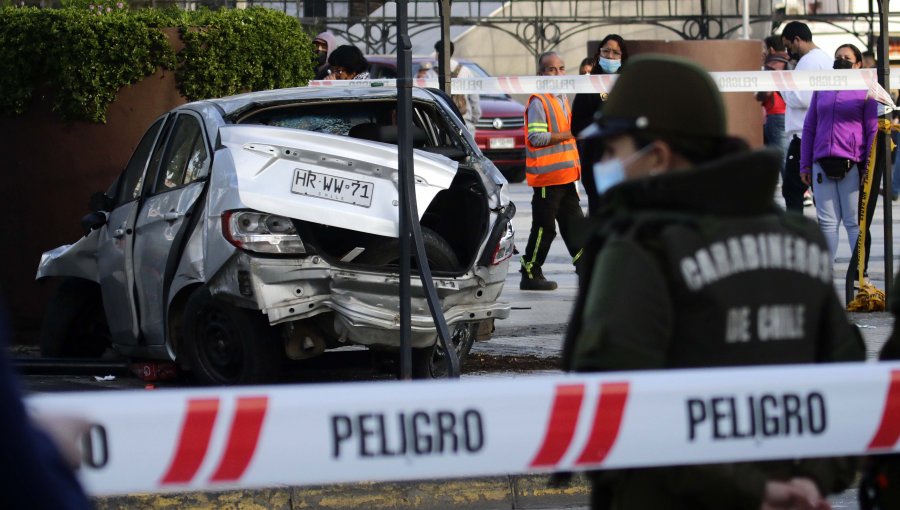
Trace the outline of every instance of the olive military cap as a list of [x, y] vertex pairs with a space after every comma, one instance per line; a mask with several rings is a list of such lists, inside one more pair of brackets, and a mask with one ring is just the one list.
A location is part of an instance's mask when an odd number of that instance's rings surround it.
[[617, 79], [594, 124], [584, 130], [580, 138], [610, 137], [628, 132], [643, 131], [664, 135], [668, 134], [694, 138], [719, 139], [726, 137], [726, 114], [720, 91], [707, 71], [696, 63], [680, 57], [646, 54], [630, 59]]

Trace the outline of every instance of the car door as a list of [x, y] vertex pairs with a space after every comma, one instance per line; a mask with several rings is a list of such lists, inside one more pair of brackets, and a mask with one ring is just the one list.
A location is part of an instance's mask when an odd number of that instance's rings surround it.
[[138, 314], [134, 297], [134, 275], [131, 269], [131, 259], [133, 251], [134, 226], [149, 159], [163, 129], [165, 116], [156, 121], [148, 130], [140, 141], [125, 169], [117, 181], [112, 191], [114, 205], [108, 216], [106, 224], [101, 230], [98, 242], [97, 257], [98, 270], [104, 307], [113, 342], [118, 345], [136, 345], [139, 337]]
[[165, 142], [151, 160], [147, 174], [149, 179], [142, 204], [137, 215], [133, 256], [141, 332], [147, 345], [162, 345], [165, 341], [165, 323], [168, 287], [180, 261], [185, 239], [193, 225], [189, 220], [193, 209], [201, 199], [209, 170], [211, 153], [200, 117], [188, 112], [179, 112]]

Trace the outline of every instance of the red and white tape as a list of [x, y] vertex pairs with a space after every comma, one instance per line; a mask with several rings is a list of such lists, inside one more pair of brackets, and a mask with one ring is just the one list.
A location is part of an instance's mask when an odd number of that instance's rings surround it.
[[35, 395], [26, 404], [35, 415], [84, 417], [94, 424], [85, 447], [85, 462], [78, 473], [87, 490], [95, 495], [338, 483], [361, 481], [446, 478], [561, 470], [582, 470], [890, 452], [897, 451], [900, 437], [900, 363], [876, 364], [845, 364], [566, 375], [450, 381], [362, 383], [209, 389], [192, 389]]
[[[873, 97], [884, 96], [890, 97], [878, 83], [876, 71], [872, 69], [854, 70], [772, 71], [720, 72], [710, 73], [722, 92], [794, 91], [837, 90], [869, 90], [873, 92]], [[576, 93], [607, 93], [614, 87], [616, 75], [581, 75], [577, 76], [528, 76], [457, 78], [451, 79], [451, 91], [458, 94], [491, 94]], [[375, 87], [396, 87], [397, 80], [333, 80], [311, 81], [309, 86], [362, 88]], [[413, 79], [413, 85], [419, 87], [438, 87], [437, 79]]]

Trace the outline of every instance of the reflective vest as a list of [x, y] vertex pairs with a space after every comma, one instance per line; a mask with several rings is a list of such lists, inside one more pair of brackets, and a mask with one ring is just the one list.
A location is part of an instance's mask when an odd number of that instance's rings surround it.
[[[529, 186], [538, 187], [566, 184], [576, 181], [580, 178], [580, 161], [576, 146], [576, 141], [572, 139], [556, 144], [540, 147], [532, 146], [528, 139], [529, 124], [526, 111], [525, 135], [526, 153], [526, 178]], [[537, 94], [531, 96], [528, 105], [534, 100], [540, 100], [543, 106], [547, 120], [549, 133], [558, 133], [570, 130], [571, 112], [568, 102], [564, 97], [562, 101], [550, 94]]]

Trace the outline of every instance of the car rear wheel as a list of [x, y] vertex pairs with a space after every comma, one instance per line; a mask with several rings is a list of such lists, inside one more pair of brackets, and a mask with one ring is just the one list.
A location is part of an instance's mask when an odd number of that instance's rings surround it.
[[[440, 235], [428, 228], [422, 226], [423, 241], [429, 266], [434, 272], [446, 272], [459, 270], [459, 261], [452, 248]], [[446, 376], [447, 370], [443, 351], [438, 340], [435, 345], [425, 348], [412, 350], [412, 376], [416, 379], [442, 377]], [[383, 266], [397, 266], [399, 262], [399, 241], [395, 240], [377, 247], [368, 249], [357, 259], [361, 263]], [[477, 327], [469, 324], [460, 324], [451, 328], [451, 342], [461, 361], [465, 357], [474, 341]], [[382, 358], [398, 358], [397, 351], [377, 353]], [[399, 363], [391, 364], [399, 370]]]
[[223, 385], [264, 383], [276, 380], [280, 372], [284, 351], [279, 337], [260, 312], [236, 307], [211, 296], [206, 287], [201, 287], [193, 293], [186, 304], [183, 324], [185, 347], [189, 363], [197, 380], [202, 383]]
[[[453, 249], [445, 239], [432, 230], [422, 226], [423, 242], [430, 269], [436, 272], [450, 272], [459, 270], [459, 261]], [[378, 266], [399, 267], [399, 239], [391, 239], [391, 240], [366, 249], [355, 261], [359, 263]], [[414, 247], [410, 248], [414, 251]]]
[[[448, 368], [444, 351], [442, 347], [442, 341], [439, 337], [436, 343], [431, 347], [423, 349], [413, 349], [412, 361], [413, 379], [443, 378], [447, 376]], [[451, 346], [456, 352], [461, 365], [474, 343], [478, 327], [477, 324], [460, 323], [450, 327], [451, 337]]]
[[100, 357], [111, 344], [111, 338], [103, 307], [100, 286], [94, 282], [79, 278], [66, 278], [60, 285], [48, 305], [42, 324], [39, 343], [42, 356], [49, 357], [70, 357], [95, 358]]

